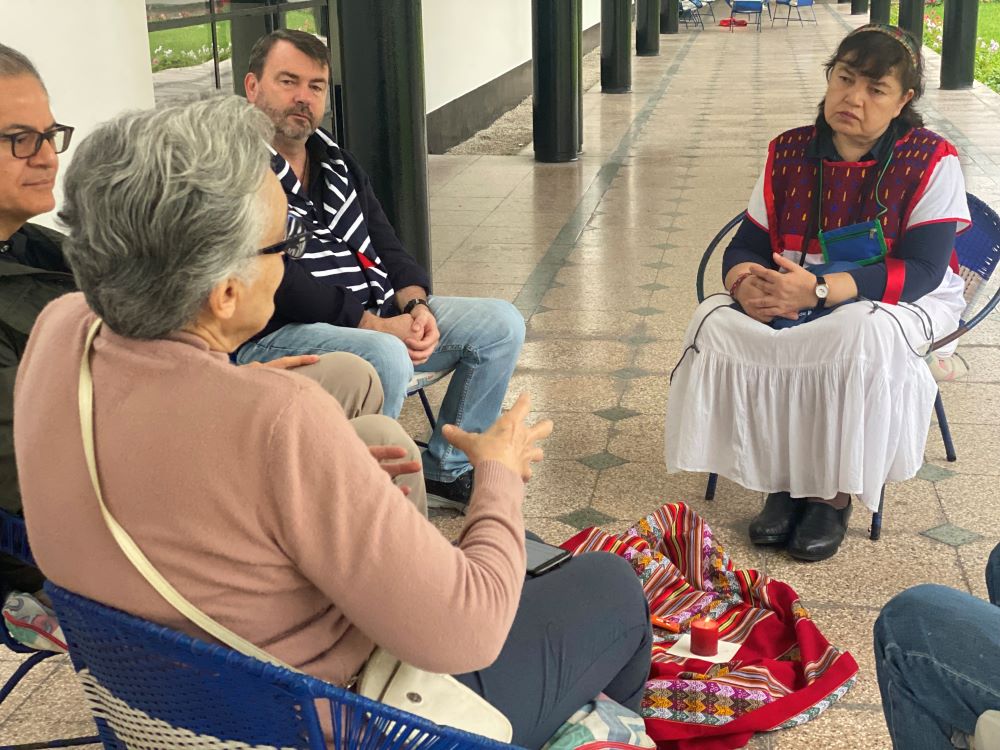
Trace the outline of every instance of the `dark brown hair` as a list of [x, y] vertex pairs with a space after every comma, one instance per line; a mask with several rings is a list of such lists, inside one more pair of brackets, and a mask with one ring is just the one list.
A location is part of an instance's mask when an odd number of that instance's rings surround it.
[[248, 69], [256, 78], [261, 79], [266, 60], [273, 46], [279, 41], [286, 41], [311, 59], [325, 67], [329, 67], [329, 56], [327, 46], [314, 35], [299, 30], [276, 30], [258, 39], [251, 50], [248, 65]]
[[[827, 79], [832, 73], [833, 69], [838, 62], [848, 65], [862, 75], [877, 81], [892, 71], [901, 84], [904, 93], [911, 88], [914, 94], [895, 120], [910, 128], [924, 126], [923, 118], [914, 106], [924, 92], [923, 65], [920, 45], [909, 32], [897, 27], [879, 24], [872, 24], [861, 27], [848, 35], [842, 40], [835, 53], [825, 64]], [[819, 108], [819, 118], [825, 122], [823, 115], [823, 101]]]

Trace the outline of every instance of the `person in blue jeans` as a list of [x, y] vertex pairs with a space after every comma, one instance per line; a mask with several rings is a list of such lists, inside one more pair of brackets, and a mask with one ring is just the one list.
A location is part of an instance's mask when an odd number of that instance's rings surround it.
[[497, 418], [524, 339], [525, 322], [515, 307], [503, 300], [430, 296], [430, 277], [407, 253], [385, 215], [362, 167], [319, 126], [324, 114], [329, 76], [328, 49], [317, 37], [303, 32], [278, 30], [261, 38], [251, 51], [245, 85], [248, 100], [268, 115], [275, 126], [272, 165], [288, 197], [289, 231], [302, 235], [307, 244], [302, 258], [285, 260], [285, 276], [275, 296], [275, 312], [268, 325], [236, 353], [237, 362], [268, 361], [287, 355], [348, 351], [370, 361], [380, 376], [385, 397], [384, 415], [398, 417], [413, 373], [455, 368], [423, 460], [429, 507], [449, 507], [465, 510], [471, 494], [474, 474], [466, 456], [443, 438], [440, 427], [451, 422], [471, 433], [487, 429]]
[[999, 544], [990, 555], [986, 571], [989, 603], [945, 586], [926, 584], [908, 589], [890, 600], [877, 619], [874, 631], [877, 674], [885, 717], [895, 750], [934, 750], [957, 747], [965, 748], [980, 715], [989, 710], [1000, 710], [1000, 548]]

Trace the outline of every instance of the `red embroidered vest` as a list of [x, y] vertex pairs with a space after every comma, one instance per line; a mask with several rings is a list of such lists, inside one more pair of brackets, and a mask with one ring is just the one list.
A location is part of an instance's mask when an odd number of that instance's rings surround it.
[[[770, 143], [764, 189], [765, 202], [772, 247], [775, 252], [797, 256], [802, 249], [804, 235], [809, 231], [810, 215], [815, 209], [815, 192], [818, 188], [819, 159], [806, 157], [807, 147], [816, 134], [815, 126], [806, 126], [784, 132]], [[956, 153], [954, 147], [939, 135], [923, 128], [909, 130], [894, 146], [892, 158], [879, 186], [879, 200], [889, 210], [880, 218], [888, 250], [886, 262], [888, 277], [883, 301], [896, 305], [902, 290], [906, 270], [903, 261], [892, 257], [894, 245], [903, 235], [909, 215], [923, 192], [936, 164], [943, 156]], [[858, 162], [823, 162], [822, 230], [826, 231], [875, 219], [881, 209], [876, 201], [875, 188], [883, 164], [873, 160]], [[807, 254], [821, 253], [816, 235], [809, 239]], [[823, 262], [818, 258], [810, 258], [811, 262]]]

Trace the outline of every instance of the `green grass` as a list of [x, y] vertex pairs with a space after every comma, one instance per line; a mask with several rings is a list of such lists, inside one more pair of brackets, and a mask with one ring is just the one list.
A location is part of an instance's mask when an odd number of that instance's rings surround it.
[[[980, 0], [978, 14], [975, 74], [975, 78], [1000, 93], [1000, 2]], [[924, 44], [940, 54], [942, 46], [943, 2], [927, 3], [925, 14]], [[890, 20], [895, 24], [898, 19], [898, 4], [892, 4]]]
[[[207, 23], [195, 26], [149, 32], [149, 44], [153, 72], [174, 68], [187, 67], [203, 63], [212, 59], [212, 43], [210, 25]], [[316, 23], [311, 10], [288, 11], [285, 19], [287, 28], [303, 30], [316, 34]], [[229, 59], [232, 51], [230, 29], [231, 21], [217, 23], [218, 44], [220, 60]]]

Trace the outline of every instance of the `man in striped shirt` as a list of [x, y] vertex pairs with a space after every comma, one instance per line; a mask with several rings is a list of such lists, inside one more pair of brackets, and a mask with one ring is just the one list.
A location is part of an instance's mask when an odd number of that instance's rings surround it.
[[364, 170], [319, 124], [325, 111], [329, 76], [328, 49], [315, 36], [299, 31], [276, 31], [260, 39], [252, 49], [245, 84], [248, 100], [270, 116], [275, 125], [273, 167], [287, 194], [290, 215], [312, 233], [303, 258], [285, 262], [285, 276], [275, 296], [275, 314], [266, 328], [238, 351], [238, 362], [264, 361], [291, 354], [349, 351], [368, 360], [379, 373], [385, 394], [384, 414], [397, 418], [414, 371], [436, 371], [456, 367], [423, 459], [430, 507], [465, 508], [471, 494], [473, 475], [466, 456], [445, 440], [440, 428], [449, 422], [471, 432], [483, 431], [496, 420], [524, 338], [524, 320], [513, 306], [501, 300], [430, 296], [430, 281], [426, 272], [406, 252], [384, 214]]

